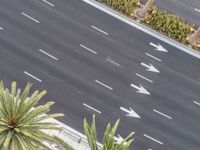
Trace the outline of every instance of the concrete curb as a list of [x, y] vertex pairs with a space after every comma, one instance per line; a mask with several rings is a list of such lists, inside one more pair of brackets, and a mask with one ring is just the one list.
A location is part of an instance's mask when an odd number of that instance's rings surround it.
[[182, 44], [160, 33], [145, 26], [121, 14], [106, 6], [94, 0], [81, 0], [84, 2], [106, 13], [128, 24], [150, 35], [170, 45], [175, 47], [180, 50], [197, 58], [200, 59], [200, 52], [197, 51]]
[[[70, 127], [63, 123], [55, 119], [51, 118], [47, 119], [47, 121], [56, 123], [57, 124], [63, 129], [60, 131], [46, 131], [46, 133], [54, 135], [58, 137], [63, 140], [72, 147], [76, 150], [90, 150], [89, 143], [88, 145], [87, 137], [83, 134]], [[98, 144], [99, 148], [103, 146], [100, 143], [99, 142]]]

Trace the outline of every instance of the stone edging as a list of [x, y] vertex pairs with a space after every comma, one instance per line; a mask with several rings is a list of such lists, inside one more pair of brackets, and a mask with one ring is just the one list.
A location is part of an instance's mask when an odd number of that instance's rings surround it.
[[140, 30], [162, 41], [170, 45], [175, 47], [180, 50], [193, 56], [199, 59], [200, 59], [200, 52], [197, 51], [193, 49], [170, 38], [142, 24], [141, 24], [134, 20], [127, 17], [112, 9], [94, 0], [81, 0], [84, 2], [91, 5], [96, 8], [118, 19]]

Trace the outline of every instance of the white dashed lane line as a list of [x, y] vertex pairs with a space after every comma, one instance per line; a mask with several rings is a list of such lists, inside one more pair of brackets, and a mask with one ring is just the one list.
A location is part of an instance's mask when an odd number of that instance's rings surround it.
[[109, 90], [113, 90], [113, 88], [97, 80], [95, 80], [95, 82], [109, 89]]
[[144, 138], [145, 137], [153, 141], [162, 145], [163, 145], [163, 142], [160, 141], [146, 134], [144, 134]]
[[153, 83], [153, 81], [137, 73], [136, 72], [136, 76], [137, 76], [149, 82]]
[[40, 52], [48, 56], [57, 61], [58, 61], [58, 58], [57, 58], [50, 54], [41, 49], [39, 49]]
[[200, 9], [196, 8], [194, 10], [200, 13]]
[[2, 27], [0, 27], [0, 30], [4, 30], [4, 28]]
[[193, 102], [193, 103], [199, 105], [200, 107], [200, 102], [194, 101]]
[[92, 107], [85, 103], [83, 103], [83, 107], [84, 106], [100, 114], [101, 114], [101, 111], [98, 110]]
[[24, 71], [24, 75], [25, 74], [36, 80], [40, 82], [42, 82], [42, 80], [29, 73], [26, 71]]
[[30, 19], [37, 23], [41, 23], [40, 22], [27, 14], [23, 12], [21, 12], [21, 14]]
[[146, 55], [160, 62], [162, 61], [162, 60], [148, 53], [145, 53]]
[[91, 53], [97, 54], [97, 52], [81, 44], [80, 43], [80, 47], [81, 47], [87, 50], [88, 51], [93, 52]]
[[156, 113], [161, 115], [169, 119], [172, 119], [172, 117], [161, 112], [155, 109], [153, 109], [154, 113], [155, 111]]
[[94, 26], [91, 26], [92, 28], [108, 36], [109, 34], [106, 32]]
[[41, 0], [44, 2], [49, 5], [53, 7], [55, 7], [55, 5], [46, 0]]

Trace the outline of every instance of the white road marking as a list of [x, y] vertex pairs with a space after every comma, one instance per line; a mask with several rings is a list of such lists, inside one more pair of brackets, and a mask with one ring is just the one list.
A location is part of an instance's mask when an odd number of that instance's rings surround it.
[[120, 111], [121, 110], [127, 113], [126, 116], [138, 118], [141, 118], [130, 106], [129, 110], [123, 107], [120, 107]]
[[57, 58], [50, 54], [46, 52], [41, 49], [38, 49], [39, 51], [52, 58], [53, 58], [53, 59], [58, 61], [58, 58]]
[[108, 33], [94, 26], [90, 26], [93, 28], [102, 33], [106, 35], [110, 35]]
[[156, 139], [151, 137], [148, 135], [144, 134], [144, 138], [145, 137], [154, 141], [155, 142], [159, 143], [159, 144], [163, 145], [163, 143], [161, 141], [157, 140]]
[[40, 82], [41, 82], [43, 81], [33, 75], [25, 71], [24, 72], [25, 74], [31, 77]]
[[21, 12], [21, 14], [34, 21], [37, 23], [41, 23], [40, 22], [27, 14], [23, 12]]
[[200, 9], [196, 8], [194, 10], [200, 13]]
[[0, 27], [0, 30], [4, 30], [4, 28], [2, 27]]
[[169, 119], [172, 119], [172, 117], [161, 112], [155, 109], [153, 109], [153, 111]]
[[112, 59], [111, 57], [107, 57], [106, 61], [107, 61], [114, 65], [118, 67], [122, 67], [121, 66], [120, 64], [113, 60]]
[[135, 92], [145, 94], [148, 95], [152, 95], [141, 85], [137, 86], [133, 84], [131, 84], [131, 88], [132, 87], [138, 90], [138, 91]]
[[152, 72], [156, 73], [160, 73], [160, 71], [155, 67], [151, 64], [149, 64], [149, 65], [142, 62], [141, 61], [141, 65], [147, 68], [146, 70]]
[[135, 28], [160, 40], [163, 41], [163, 42], [175, 47], [180, 50], [185, 52], [191, 55], [200, 59], [200, 55], [192, 50], [192, 49], [176, 41], [171, 39], [172, 38], [167, 37], [164, 35], [158, 32], [153, 29], [147, 27], [130, 18], [125, 16], [118, 12], [96, 1], [92, 0], [81, 0], [84, 2], [106, 13], [113, 17], [118, 19], [123, 22]]
[[95, 54], [97, 54], [97, 52], [81, 44], [80, 43], [80, 47], [81, 47]]
[[101, 114], [101, 111], [98, 110], [84, 103], [83, 104], [84, 106], [100, 114]]
[[55, 7], [55, 5], [45, 0], [41, 0], [44, 2], [53, 7]]
[[153, 81], [137, 73], [136, 72], [136, 76], [142, 77], [141, 78], [146, 80], [152, 83], [153, 83]]
[[163, 46], [158, 43], [158, 45], [155, 44], [151, 42], [149, 44], [154, 47], [156, 51], [167, 52], [168, 52]]
[[192, 102], [200, 106], [200, 103], [195, 101]]
[[148, 53], [145, 53], [146, 55], [160, 62], [162, 61], [162, 60]]
[[113, 88], [97, 80], [95, 80], [95, 82], [109, 89], [109, 90], [113, 90]]

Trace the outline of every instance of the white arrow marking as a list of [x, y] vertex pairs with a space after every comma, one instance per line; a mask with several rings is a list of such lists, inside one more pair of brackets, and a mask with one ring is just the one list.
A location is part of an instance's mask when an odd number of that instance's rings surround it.
[[165, 48], [158, 43], [158, 45], [155, 44], [150, 42], [149, 44], [157, 49], [154, 50], [165, 52], [168, 52]]
[[[119, 136], [115, 137], [114, 136], [115, 144], [119, 145], [120, 144], [124, 141], [124, 137], [123, 139], [119, 134], [117, 135]], [[126, 144], [126, 142], [123, 143]]]
[[133, 84], [131, 84], [132, 87], [138, 90], [137, 93], [143, 93], [141, 94], [151, 95], [144, 87], [140, 85], [140, 87], [137, 86]]
[[120, 107], [121, 110], [127, 113], [126, 116], [138, 118], [142, 118], [130, 107], [130, 110], [127, 109], [123, 107]]
[[141, 65], [147, 68], [147, 71], [156, 72], [156, 73], [160, 73], [161, 72], [157, 69], [151, 64], [148, 65], [142, 62]]

